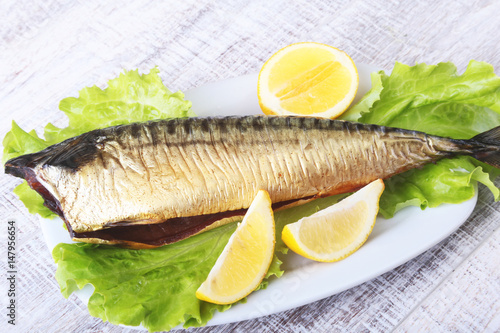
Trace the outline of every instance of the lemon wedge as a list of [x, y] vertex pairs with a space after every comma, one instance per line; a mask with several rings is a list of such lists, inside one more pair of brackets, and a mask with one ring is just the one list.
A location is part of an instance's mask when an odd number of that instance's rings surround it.
[[231, 237], [206, 279], [199, 288], [196, 293], [197, 298], [216, 304], [230, 304], [238, 301], [247, 296], [258, 287], [267, 273], [274, 255], [275, 235], [274, 215], [271, 206], [271, 200], [267, 191], [260, 190], [254, 199], [243, 219]]
[[286, 225], [282, 233], [282, 239], [289, 248], [300, 255], [313, 260], [325, 262], [334, 262], [345, 258], [359, 249], [369, 236], [374, 226], [379, 208], [379, 200], [384, 188], [383, 180], [379, 179], [372, 182], [350, 196], [337, 203], [297, 222]]
[[265, 114], [278, 115], [290, 115], [311, 116], [329, 118], [335, 118], [342, 114], [350, 105], [356, 94], [359, 83], [358, 73], [355, 65], [351, 58], [344, 52], [336, 48], [323, 44], [311, 42], [304, 42], [290, 45], [278, 51], [264, 64], [259, 74], [258, 83], [258, 97], [261, 108]]

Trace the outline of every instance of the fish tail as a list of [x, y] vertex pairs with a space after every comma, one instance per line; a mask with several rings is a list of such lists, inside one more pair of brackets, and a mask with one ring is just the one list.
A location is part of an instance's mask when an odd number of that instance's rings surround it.
[[500, 126], [499, 126], [492, 129], [479, 134], [470, 139], [480, 145], [473, 151], [472, 156], [478, 160], [485, 163], [493, 166], [500, 169]]

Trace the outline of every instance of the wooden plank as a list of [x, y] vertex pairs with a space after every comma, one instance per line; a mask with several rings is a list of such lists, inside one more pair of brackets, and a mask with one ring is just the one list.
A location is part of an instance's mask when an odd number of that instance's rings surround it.
[[495, 232], [490, 236], [445, 279], [440, 283], [432, 293], [419, 304], [396, 329], [403, 331], [410, 331], [412, 327], [420, 326], [424, 332], [462, 332], [466, 331], [483, 332], [500, 332], [500, 324], [500, 231], [498, 227]]

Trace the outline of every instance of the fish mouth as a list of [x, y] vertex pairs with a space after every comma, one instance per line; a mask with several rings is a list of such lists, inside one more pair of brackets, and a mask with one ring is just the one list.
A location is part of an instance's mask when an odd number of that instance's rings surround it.
[[44, 205], [64, 219], [61, 206], [59, 202], [38, 179], [35, 172], [32, 167], [37, 154], [27, 154], [7, 161], [5, 165], [5, 173], [21, 178], [25, 179], [30, 187], [42, 196], [44, 200]]

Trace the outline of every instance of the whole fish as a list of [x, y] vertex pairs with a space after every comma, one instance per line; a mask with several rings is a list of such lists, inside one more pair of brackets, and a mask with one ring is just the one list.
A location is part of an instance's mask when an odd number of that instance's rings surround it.
[[468, 140], [456, 140], [428, 135], [420, 132], [335, 120], [301, 117], [244, 116], [219, 118], [183, 118], [118, 126], [95, 130], [67, 140], [37, 153], [25, 155], [9, 160], [5, 166], [5, 172], [26, 179], [31, 187], [43, 196], [47, 206], [64, 220], [73, 239], [84, 242], [118, 244], [136, 248], [156, 247], [183, 239], [243, 215], [258, 191], [264, 189], [269, 192], [275, 208], [286, 206], [320, 197], [353, 191], [378, 178], [383, 179], [446, 157], [468, 155], [500, 168], [499, 151], [500, 126]]

